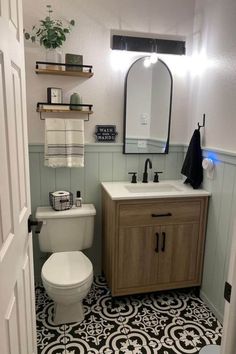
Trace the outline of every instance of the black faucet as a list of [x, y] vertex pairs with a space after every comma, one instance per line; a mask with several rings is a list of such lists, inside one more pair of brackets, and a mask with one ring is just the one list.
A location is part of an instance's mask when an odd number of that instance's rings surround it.
[[148, 183], [148, 177], [147, 168], [149, 163], [149, 168], [152, 169], [152, 163], [150, 159], [148, 159], [150, 158], [146, 159], [145, 164], [143, 176], [143, 178], [142, 182], [144, 183]]

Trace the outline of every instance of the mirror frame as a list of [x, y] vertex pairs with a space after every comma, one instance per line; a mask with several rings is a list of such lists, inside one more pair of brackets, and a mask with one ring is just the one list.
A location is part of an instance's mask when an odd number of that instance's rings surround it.
[[123, 122], [124, 126], [123, 131], [123, 154], [135, 154], [133, 155], [142, 154], [147, 154], [145, 155], [152, 154], [168, 154], [169, 150], [170, 129], [171, 123], [172, 104], [173, 88], [173, 77], [171, 72], [169, 68], [165, 62], [159, 58], [158, 57], [158, 61], [162, 63], [165, 66], [169, 73], [171, 81], [170, 94], [170, 98], [169, 113], [168, 118], [169, 116], [168, 128], [166, 145], [165, 150], [164, 152], [126, 152], [125, 149], [126, 129], [126, 116], [127, 96], [127, 84], [129, 73], [131, 69], [135, 64], [137, 62], [142, 59], [148, 58], [150, 56], [142, 56], [133, 62], [129, 68], [125, 78], [124, 100], [124, 118]]

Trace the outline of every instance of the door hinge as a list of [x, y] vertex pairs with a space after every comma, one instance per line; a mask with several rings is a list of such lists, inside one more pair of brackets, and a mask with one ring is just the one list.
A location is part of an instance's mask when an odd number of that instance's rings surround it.
[[230, 303], [231, 295], [232, 286], [227, 282], [225, 282], [224, 295], [224, 299]]

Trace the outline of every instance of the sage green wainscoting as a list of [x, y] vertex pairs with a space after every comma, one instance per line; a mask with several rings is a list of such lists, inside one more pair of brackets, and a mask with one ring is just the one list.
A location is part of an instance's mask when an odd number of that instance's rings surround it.
[[[170, 147], [170, 153], [166, 155], [122, 155], [123, 144], [108, 144], [99, 143], [95, 144], [90, 144], [85, 146], [85, 168], [49, 168], [44, 166], [44, 145], [29, 145], [30, 175], [32, 210], [33, 214], [37, 207], [48, 205], [48, 192], [58, 190], [66, 190], [70, 191], [75, 195], [77, 190], [81, 191], [84, 203], [93, 203], [97, 211], [94, 242], [92, 248], [85, 252], [91, 260], [96, 274], [101, 273], [101, 191], [100, 182], [105, 181], [129, 181], [132, 177], [128, 175], [128, 171], [137, 171], [139, 180], [141, 179], [145, 160], [148, 157], [152, 160], [153, 168], [149, 175], [150, 180], [153, 178], [153, 171], [164, 171], [159, 179], [177, 179], [181, 178], [180, 172], [183, 160], [184, 152], [183, 146], [175, 145]], [[34, 235], [34, 251], [35, 277], [36, 281], [40, 280], [41, 267], [47, 255], [40, 253], [38, 244], [37, 235]]]
[[201, 298], [205, 301], [222, 323], [224, 308], [224, 284], [227, 279], [229, 262], [231, 248], [232, 238], [236, 236], [236, 231], [233, 236], [234, 223], [236, 224], [236, 154], [214, 150], [204, 150], [204, 156], [211, 157], [215, 160], [215, 174], [213, 180], [207, 179], [205, 174], [203, 188], [212, 193], [209, 203], [208, 221], [205, 250], [203, 277], [201, 292]]
[[[144, 162], [147, 157], [151, 158], [153, 165], [152, 171], [158, 170], [164, 172], [160, 179], [177, 179], [182, 177], [180, 173], [186, 148], [182, 145], [171, 145], [169, 155], [122, 155], [122, 144], [91, 144], [85, 146], [85, 168], [60, 168], [56, 169], [45, 167], [43, 161], [43, 145], [29, 145], [32, 209], [33, 213], [38, 205], [48, 205], [48, 193], [51, 191], [65, 189], [75, 194], [77, 190], [81, 190], [84, 203], [94, 203], [97, 212], [94, 243], [92, 248], [86, 251], [94, 266], [95, 273], [100, 273], [101, 269], [101, 195], [100, 181], [116, 181], [129, 180], [128, 171], [138, 171], [138, 176], [140, 181], [143, 172]], [[236, 215], [236, 154], [213, 150], [204, 149], [204, 156], [213, 157], [215, 161], [215, 173], [213, 181], [204, 177], [204, 188], [212, 193], [209, 204], [208, 221], [205, 252], [203, 279], [201, 291], [201, 296], [220, 320], [223, 318], [224, 306], [223, 294], [225, 281], [227, 277], [234, 222]], [[36, 280], [40, 280], [40, 268], [46, 256], [40, 253], [36, 235], [34, 235], [34, 248], [35, 274]]]

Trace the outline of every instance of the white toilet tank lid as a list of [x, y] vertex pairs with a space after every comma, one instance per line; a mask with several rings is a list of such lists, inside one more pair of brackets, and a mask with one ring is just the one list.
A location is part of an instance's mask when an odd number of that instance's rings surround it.
[[80, 207], [76, 207], [74, 206], [70, 209], [61, 211], [57, 211], [53, 210], [50, 206], [40, 207], [37, 208], [36, 213], [36, 218], [38, 219], [42, 219], [65, 218], [81, 217], [86, 216], [92, 216], [96, 215], [96, 210], [93, 204], [82, 204], [82, 206]]
[[93, 267], [91, 262], [82, 252], [78, 251], [74, 251], [70, 252], [63, 252], [53, 253], [44, 264], [42, 268], [42, 277], [45, 281], [53, 286], [58, 287], [74, 287], [78, 285], [82, 285], [84, 283], [93, 275]]

